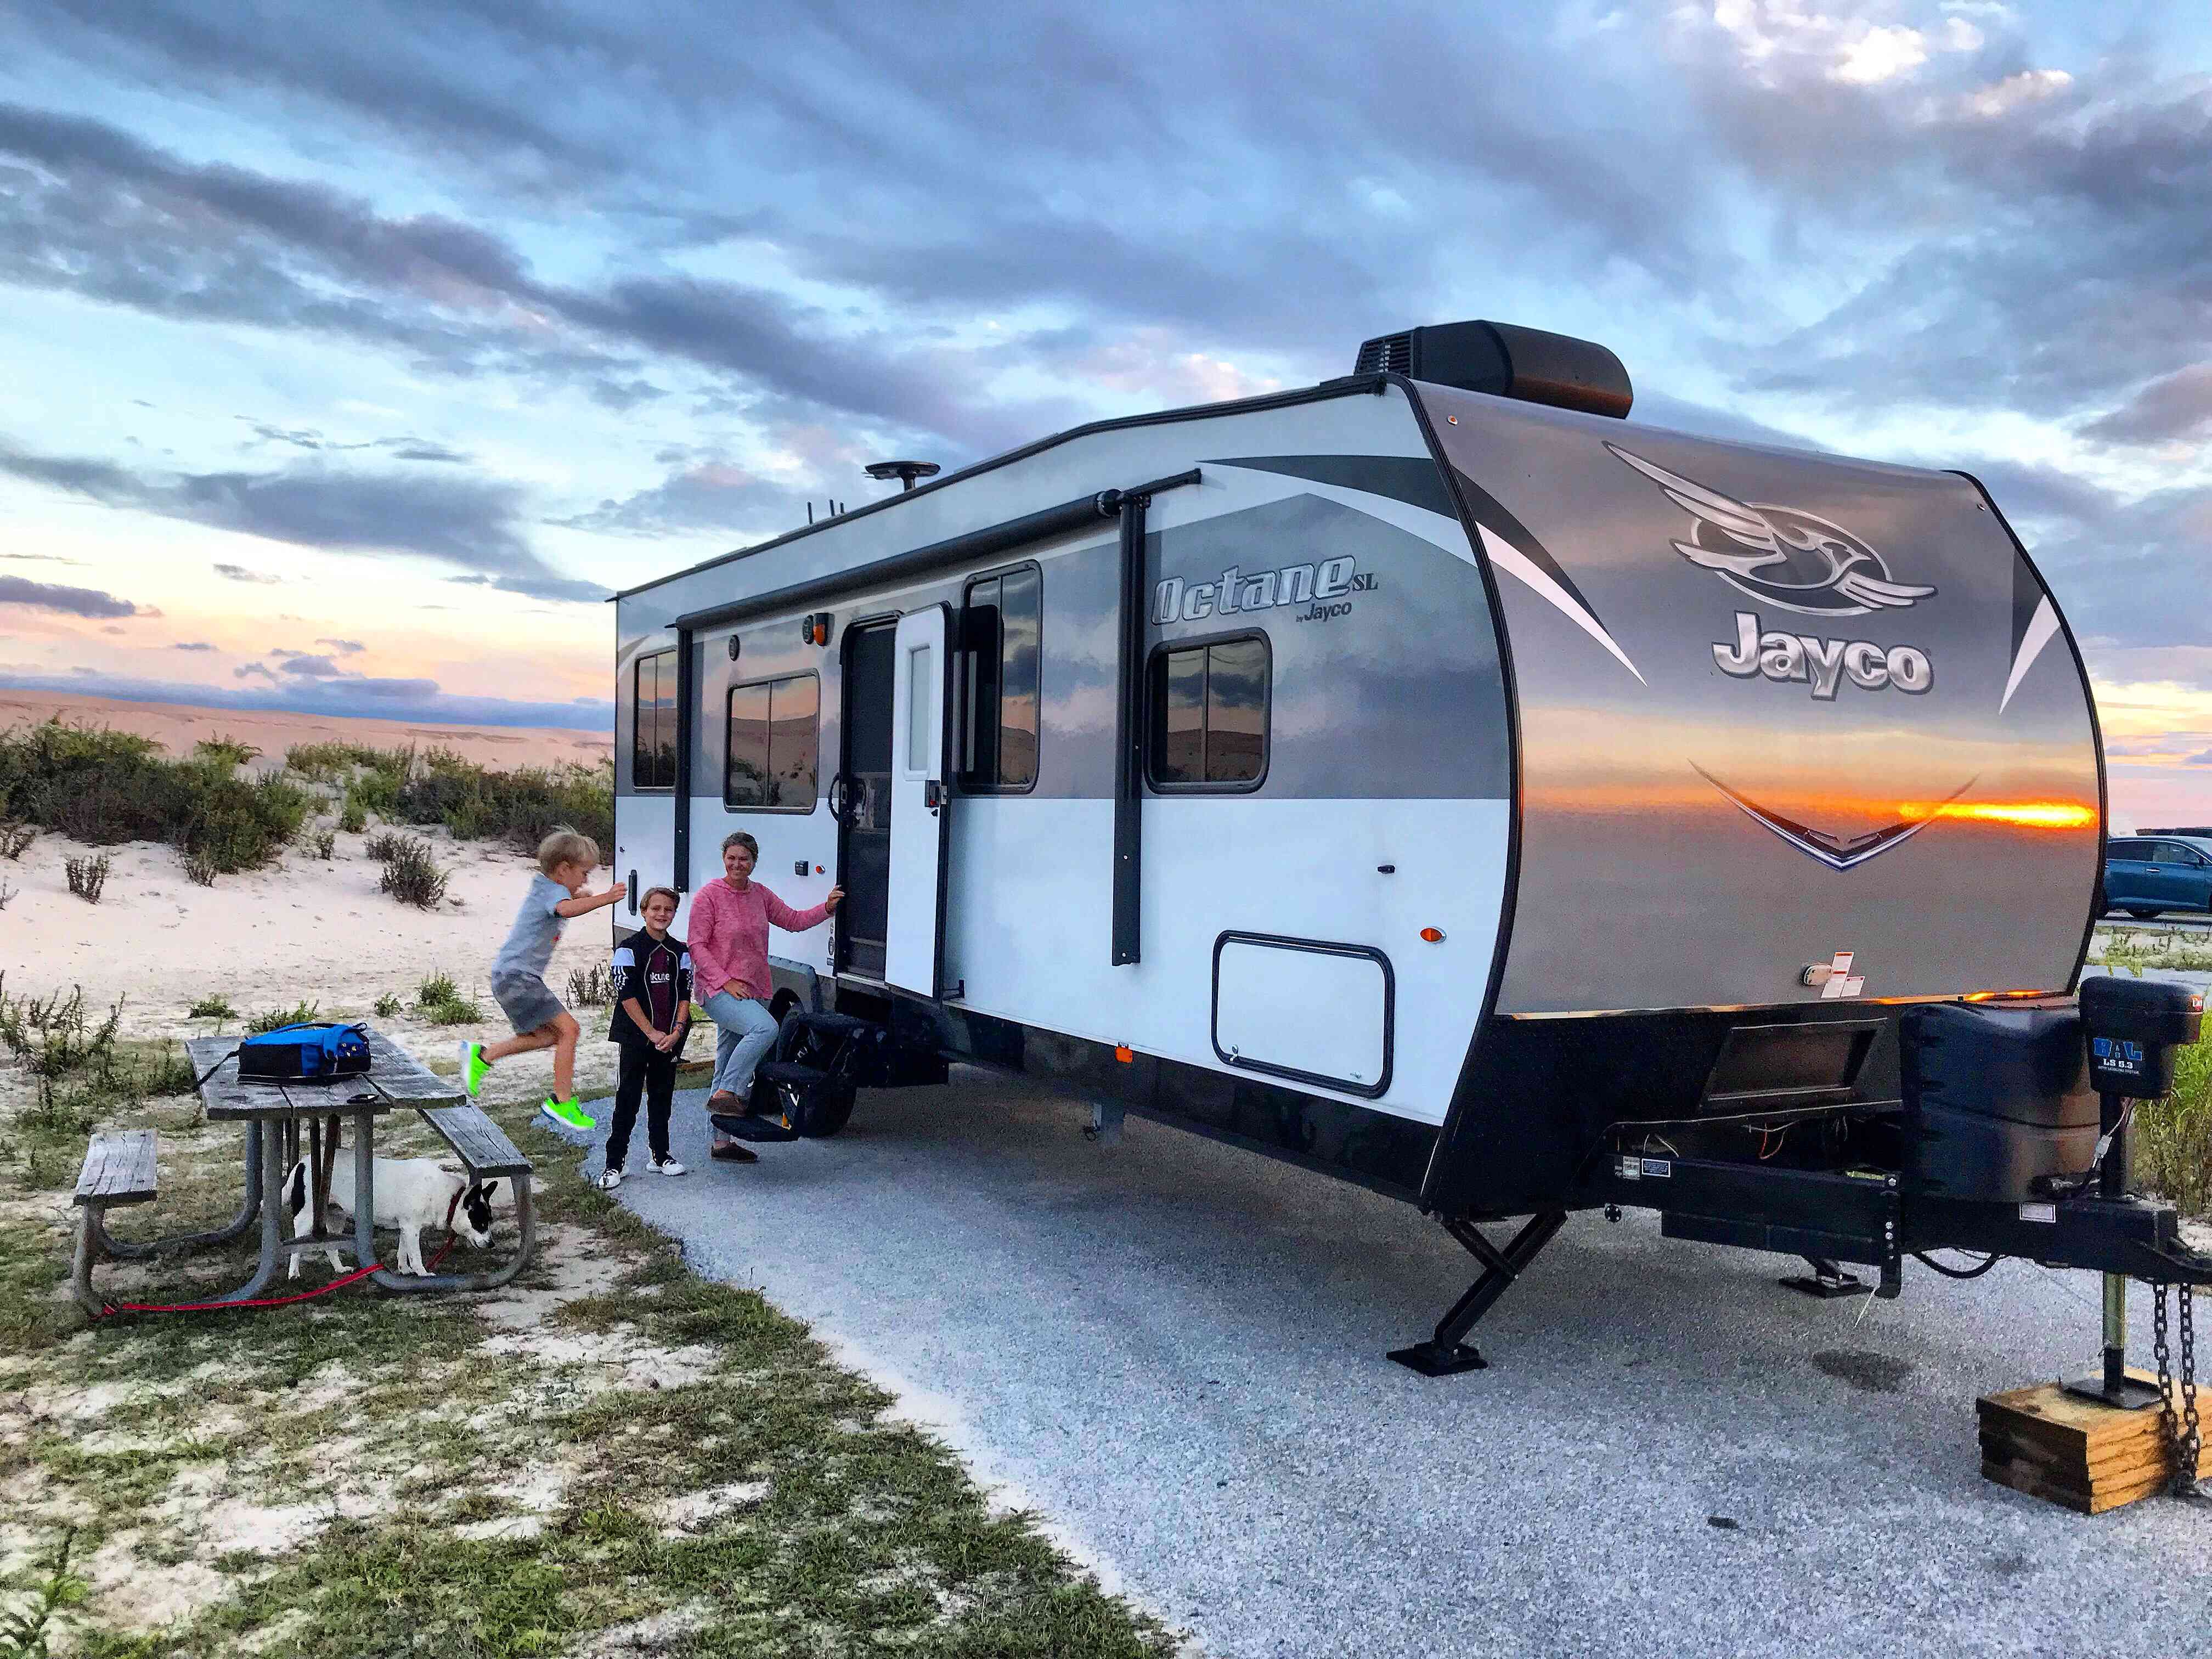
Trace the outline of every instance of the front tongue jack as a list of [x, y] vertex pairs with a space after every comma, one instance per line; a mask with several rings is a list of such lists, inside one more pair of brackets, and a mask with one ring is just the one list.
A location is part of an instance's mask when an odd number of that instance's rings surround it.
[[[2177, 1048], [2197, 1041], [2202, 1024], [2203, 996], [2179, 984], [2103, 976], [2082, 982], [2079, 1000], [2093, 1085], [2100, 1097], [2100, 1132], [2095, 1174], [2100, 1198], [2124, 1200], [2130, 1169], [2129, 1129], [2133, 1101], [2160, 1099], [2172, 1088]], [[2103, 1350], [2101, 1376], [2067, 1382], [2066, 1392], [2122, 1409], [2161, 1408], [2167, 1402], [2165, 1389], [2126, 1375], [2127, 1278], [2109, 1272], [2103, 1276]]]

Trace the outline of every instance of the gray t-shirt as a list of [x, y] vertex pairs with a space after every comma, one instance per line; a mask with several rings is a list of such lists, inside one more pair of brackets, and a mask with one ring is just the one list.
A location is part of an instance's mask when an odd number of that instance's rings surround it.
[[572, 896], [566, 888], [541, 873], [534, 876], [526, 891], [510, 933], [495, 957], [491, 971], [494, 981], [521, 975], [542, 975], [562, 935], [564, 920], [554, 908]]

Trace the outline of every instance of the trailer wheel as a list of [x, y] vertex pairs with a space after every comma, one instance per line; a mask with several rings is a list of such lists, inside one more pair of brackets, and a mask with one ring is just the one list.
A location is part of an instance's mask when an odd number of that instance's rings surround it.
[[2154, 918], [2163, 913], [2157, 909], [2136, 907], [2125, 907], [2127, 915], [2140, 921], [2148, 921]]

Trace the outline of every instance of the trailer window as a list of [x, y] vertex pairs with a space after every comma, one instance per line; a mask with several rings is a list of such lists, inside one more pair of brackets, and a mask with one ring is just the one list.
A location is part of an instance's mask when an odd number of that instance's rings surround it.
[[641, 657], [635, 665], [632, 786], [637, 790], [672, 789], [676, 782], [677, 703], [677, 653], [665, 649]]
[[809, 673], [735, 686], [728, 693], [724, 802], [732, 811], [811, 811], [817, 799], [819, 684], [817, 676]]
[[1041, 573], [1033, 563], [969, 582], [964, 594], [961, 632], [964, 679], [962, 787], [972, 792], [1030, 790], [1037, 781], [1041, 648]]
[[1253, 787], [1264, 777], [1267, 763], [1271, 663], [1265, 636], [1249, 635], [1156, 652], [1151, 665], [1149, 769], [1152, 784], [1161, 790]]

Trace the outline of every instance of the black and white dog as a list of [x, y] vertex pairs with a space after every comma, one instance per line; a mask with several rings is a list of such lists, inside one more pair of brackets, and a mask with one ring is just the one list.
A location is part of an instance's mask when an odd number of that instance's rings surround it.
[[[489, 1243], [497, 1179], [471, 1183], [463, 1174], [446, 1168], [434, 1159], [387, 1160], [375, 1159], [374, 1224], [399, 1231], [398, 1273], [428, 1277], [419, 1243], [423, 1227], [446, 1227], [450, 1212], [452, 1230], [478, 1248]], [[307, 1160], [301, 1159], [292, 1167], [285, 1184], [285, 1202], [292, 1216], [295, 1240], [312, 1233], [314, 1218], [310, 1215], [312, 1182]], [[354, 1154], [346, 1150], [334, 1161], [330, 1186], [329, 1200], [350, 1218], [355, 1213]], [[301, 1253], [293, 1253], [288, 1277], [298, 1277]], [[342, 1267], [335, 1249], [325, 1253], [333, 1272]]]

